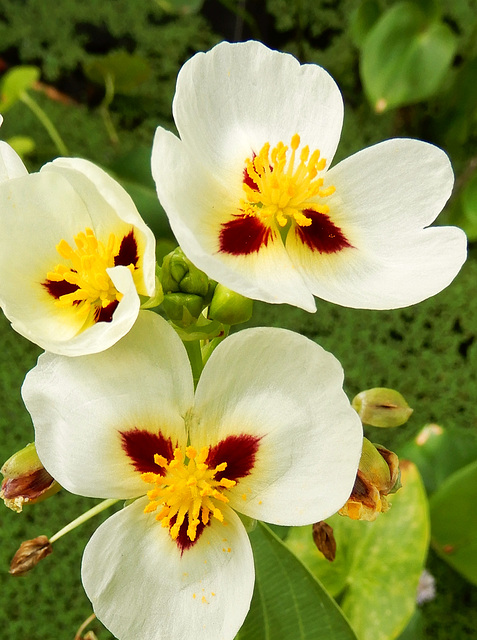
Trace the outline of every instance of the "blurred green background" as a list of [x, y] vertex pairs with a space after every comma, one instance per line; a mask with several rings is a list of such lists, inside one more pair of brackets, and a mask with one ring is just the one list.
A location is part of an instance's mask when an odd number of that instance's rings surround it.
[[[395, 136], [420, 138], [441, 146], [450, 155], [456, 172], [456, 190], [438, 222], [460, 224], [473, 242], [477, 237], [477, 0], [416, 0], [407, 3], [390, 0], [268, 0], [263, 2], [224, 0], [68, 0], [0, 0], [0, 109], [5, 119], [0, 134], [23, 154], [31, 172], [59, 154], [57, 148], [27, 100], [19, 99], [14, 87], [23, 88], [57, 128], [71, 155], [85, 157], [107, 168], [130, 191], [140, 211], [161, 240], [160, 251], [173, 242], [149, 173], [150, 148], [156, 125], [172, 127], [171, 104], [177, 71], [190, 56], [224, 39], [231, 41], [255, 38], [276, 49], [291, 52], [303, 62], [322, 64], [337, 80], [345, 100], [345, 125], [336, 160], [378, 141]], [[288, 327], [318, 341], [342, 362], [346, 378], [345, 386], [350, 398], [363, 389], [378, 386], [397, 388], [415, 410], [408, 424], [395, 430], [367, 429], [368, 437], [400, 452], [426, 423], [435, 422], [445, 427], [453, 442], [465, 444], [449, 448], [452, 470], [477, 459], [477, 321], [477, 248], [470, 242], [469, 259], [452, 285], [433, 299], [407, 309], [384, 312], [346, 309], [319, 301], [314, 316], [290, 307], [256, 304], [252, 324]], [[40, 506], [26, 507], [21, 515], [2, 508], [0, 558], [0, 625], [7, 640], [70, 639], [91, 610], [79, 579], [82, 549], [100, 517], [55, 544], [55, 552], [24, 579], [8, 576], [9, 561], [22, 540], [45, 534], [49, 536], [94, 503], [62, 492]], [[436, 599], [421, 606], [418, 623], [404, 637], [414, 639], [469, 639], [477, 637], [477, 588], [448, 566], [431, 549], [427, 566], [436, 579]], [[33, 438], [33, 430], [19, 391], [25, 374], [33, 366], [40, 350], [13, 332], [3, 316], [0, 320], [0, 462]], [[11, 72], [24, 64], [38, 68], [29, 74], [12, 78]], [[421, 468], [428, 491], [437, 489], [428, 469]], [[101, 640], [109, 640], [109, 633], [97, 623], [92, 625]]]

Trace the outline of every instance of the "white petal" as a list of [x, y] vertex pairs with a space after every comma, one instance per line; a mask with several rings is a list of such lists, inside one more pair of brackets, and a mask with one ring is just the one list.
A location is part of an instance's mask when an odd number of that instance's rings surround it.
[[201, 167], [192, 165], [182, 142], [169, 132], [159, 128], [154, 141], [152, 167], [159, 198], [168, 215], [172, 229], [181, 247], [190, 260], [212, 278], [247, 297], [273, 303], [290, 303], [312, 312], [316, 309], [312, 296], [304, 285], [301, 277], [294, 268], [280, 239], [270, 243], [258, 252], [237, 256], [219, 252], [219, 237], [222, 223], [229, 221], [236, 211], [237, 204], [242, 196], [242, 169], [237, 174], [236, 189], [227, 189]]
[[118, 229], [118, 220], [123, 220], [126, 232], [129, 225], [134, 225], [140, 252], [143, 256], [143, 268], [146, 291], [139, 292], [149, 295], [153, 295], [155, 284], [155, 239], [152, 232], [143, 221], [133, 201], [127, 192], [112, 178], [104, 171], [89, 161], [76, 158], [60, 158], [42, 167], [41, 171], [59, 173], [72, 185], [76, 193], [81, 197], [90, 216], [92, 225], [97, 235], [107, 237], [111, 231]]
[[4, 141], [0, 141], [0, 183], [12, 179], [23, 176], [28, 174], [27, 170], [24, 165], [21, 159], [11, 146]]
[[323, 156], [331, 162], [340, 136], [343, 114], [343, 106], [340, 92], [334, 81], [325, 70], [316, 65], [301, 65], [293, 56], [268, 49], [259, 42], [251, 41], [237, 44], [221, 43], [208, 52], [197, 54], [183, 66], [178, 76], [176, 93], [173, 104], [174, 119], [181, 138], [196, 161], [209, 165], [209, 169], [227, 171], [232, 158], [239, 157], [243, 163], [252, 151], [258, 152], [267, 140], [273, 145], [282, 140], [286, 145], [297, 132], [300, 136], [303, 144], [308, 144], [312, 149], [319, 148]]
[[232, 435], [248, 435], [261, 437], [253, 469], [228, 492], [232, 508], [258, 519], [285, 525], [309, 524], [324, 519], [339, 509], [348, 498], [355, 480], [362, 444], [362, 427], [359, 419], [342, 390], [343, 372], [340, 364], [333, 356], [305, 337], [282, 329], [261, 328], [245, 330], [231, 336], [217, 348], [207, 363], [197, 387], [194, 414], [196, 422], [191, 430], [191, 442], [207, 442], [213, 445]]
[[336, 186], [336, 192], [326, 200], [330, 207], [330, 218], [344, 234], [352, 246], [331, 254], [321, 254], [306, 247], [291, 233], [287, 239], [287, 247], [291, 259], [314, 295], [334, 303], [357, 308], [386, 309], [404, 307], [421, 301], [441, 291], [454, 279], [466, 258], [466, 236], [460, 229], [453, 227], [423, 228], [432, 223], [445, 204], [452, 190], [453, 173], [447, 156], [437, 147], [417, 140], [397, 139], [387, 141], [364, 150], [342, 162], [327, 173], [328, 182]]
[[69, 358], [46, 353], [39, 357], [38, 364], [26, 377], [22, 390], [23, 399], [34, 423], [38, 453], [45, 467], [61, 485], [73, 493], [94, 497], [128, 498], [143, 494], [147, 488], [122, 447], [120, 431], [128, 431], [136, 427], [154, 433], [160, 432], [181, 446], [186, 444], [184, 417], [193, 400], [193, 382], [187, 355], [179, 338], [166, 322], [154, 312], [142, 311], [133, 328], [122, 340], [108, 350], [99, 354], [74, 358]]
[[253, 556], [247, 534], [238, 517], [225, 507], [227, 526], [215, 521], [205, 528], [198, 542], [182, 554], [168, 532], [155, 520], [154, 515], [142, 513], [146, 501], [141, 499], [109, 518], [95, 533], [85, 549], [82, 566], [83, 585], [99, 620], [120, 640], [233, 640], [244, 620], [250, 605], [254, 580]]
[[0, 303], [5, 314], [11, 322], [14, 329], [40, 346], [50, 346], [52, 342], [67, 340], [74, 336], [80, 328], [72, 321], [70, 312], [59, 309], [52, 303], [51, 298], [42, 285], [48, 273], [61, 261], [55, 246], [63, 237], [72, 243], [75, 234], [89, 225], [90, 219], [82, 201], [69, 184], [61, 176], [52, 174], [34, 174], [0, 183], [0, 275]]

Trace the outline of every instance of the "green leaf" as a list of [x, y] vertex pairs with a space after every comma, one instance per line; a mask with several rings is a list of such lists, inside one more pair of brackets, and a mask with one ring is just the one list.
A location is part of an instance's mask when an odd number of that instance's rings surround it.
[[451, 434], [442, 426], [435, 424], [428, 424], [411, 441], [407, 443], [398, 451], [399, 457], [409, 459], [417, 465], [423, 479], [428, 494], [432, 494], [443, 482], [448, 476], [477, 458], [477, 436], [469, 430]]
[[417, 587], [427, 554], [429, 539], [429, 522], [427, 498], [416, 466], [410, 463], [401, 463], [402, 481], [403, 487], [395, 494], [388, 497], [393, 507], [386, 513], [380, 514], [375, 522], [358, 522], [336, 515], [327, 521], [333, 527], [337, 546], [336, 560], [330, 564], [313, 546], [310, 528], [299, 528], [291, 531], [286, 543], [335, 596], [340, 594], [342, 609], [353, 628], [359, 640], [389, 640], [398, 636], [404, 629], [414, 612]]
[[40, 69], [33, 66], [17, 66], [5, 73], [2, 80], [1, 87], [0, 112], [5, 112], [20, 98], [23, 92], [31, 88], [38, 80], [40, 76]]
[[134, 92], [143, 82], [147, 81], [151, 73], [150, 63], [146, 59], [136, 54], [131, 54], [125, 51], [115, 51], [102, 56], [98, 56], [84, 64], [84, 71], [86, 76], [92, 81], [98, 84], [105, 84], [110, 77], [114, 85], [114, 92], [122, 94], [129, 94]]
[[240, 640], [317, 640], [355, 640], [356, 637], [336, 604], [319, 583], [285, 545], [266, 525], [260, 523], [250, 535], [255, 560], [256, 574], [255, 587], [250, 611], [237, 637]]
[[376, 22], [381, 14], [381, 6], [379, 0], [362, 0], [351, 16], [350, 23], [350, 34], [354, 44], [359, 48], [362, 47], [365, 39], [372, 27]]
[[475, 508], [477, 497], [477, 461], [452, 474], [432, 497], [430, 502], [431, 512], [432, 538], [432, 547], [441, 558], [473, 584], [477, 585], [477, 512]]
[[442, 22], [435, 20], [429, 21], [429, 17], [420, 10], [418, 6], [410, 2], [401, 2], [389, 9], [374, 25], [364, 43], [362, 54], [360, 71], [366, 94], [371, 104], [378, 113], [392, 108], [425, 100], [435, 94], [449, 69], [457, 46], [457, 38], [448, 26]]

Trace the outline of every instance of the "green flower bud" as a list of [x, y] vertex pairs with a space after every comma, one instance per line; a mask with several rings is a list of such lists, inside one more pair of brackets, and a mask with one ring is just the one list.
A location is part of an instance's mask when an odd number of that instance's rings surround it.
[[384, 428], [401, 426], [406, 423], [413, 411], [409, 406], [403, 396], [397, 391], [393, 389], [381, 388], [374, 388], [362, 392], [355, 396], [352, 402], [352, 405], [359, 415], [363, 424]]
[[182, 293], [169, 293], [164, 296], [162, 304], [167, 315], [171, 321], [181, 327], [187, 327], [196, 322], [203, 309], [203, 298], [197, 295]]
[[172, 252], [165, 256], [163, 262], [161, 272], [161, 282], [164, 293], [179, 292], [196, 295], [203, 297], [207, 296], [209, 285], [209, 281], [207, 275], [198, 269], [187, 259], [182, 250], [178, 247]]
[[8, 459], [0, 470], [4, 477], [1, 487], [0, 496], [4, 501], [6, 506], [15, 511], [21, 512], [24, 504], [29, 503], [37, 503], [58, 492], [62, 488], [44, 468], [38, 457], [34, 443], [30, 443]]
[[253, 301], [229, 289], [219, 283], [216, 287], [210, 304], [208, 313], [209, 317], [226, 325], [233, 325], [242, 323], [247, 321], [251, 318], [253, 309]]
[[390, 505], [385, 496], [398, 490], [400, 486], [400, 480], [399, 461], [397, 455], [381, 446], [373, 444], [367, 439], [363, 437], [363, 448], [356, 479], [352, 492], [346, 504], [338, 512], [355, 520], [361, 520], [374, 521], [379, 513], [389, 511]]

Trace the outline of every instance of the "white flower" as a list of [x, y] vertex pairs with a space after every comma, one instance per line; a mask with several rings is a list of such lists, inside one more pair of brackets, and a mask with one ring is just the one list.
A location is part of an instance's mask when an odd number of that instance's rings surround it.
[[339, 89], [326, 71], [314, 64], [301, 65], [290, 55], [276, 52], [255, 41], [237, 44], [221, 43], [209, 52], [197, 54], [183, 66], [178, 77], [172, 112], [180, 138], [158, 127], [153, 148], [152, 168], [160, 201], [167, 212], [174, 234], [188, 258], [215, 280], [248, 297], [274, 303], [288, 303], [314, 312], [314, 296], [349, 307], [377, 309], [396, 308], [414, 304], [439, 292], [451, 282], [466, 259], [466, 237], [460, 229], [451, 227], [427, 228], [443, 208], [453, 188], [453, 171], [445, 153], [431, 144], [409, 139], [391, 139], [359, 152], [329, 169], [342, 131], [343, 105]]
[[121, 640], [233, 640], [247, 613], [254, 586], [254, 568], [250, 541], [236, 511], [253, 518], [283, 525], [303, 525], [322, 520], [338, 510], [348, 498], [356, 476], [362, 441], [361, 423], [342, 390], [343, 373], [338, 360], [305, 337], [282, 329], [248, 329], [226, 339], [209, 358], [194, 394], [193, 378], [184, 346], [169, 325], [156, 314], [144, 310], [128, 335], [106, 352], [72, 359], [47, 353], [40, 356], [37, 367], [26, 376], [22, 395], [35, 424], [37, 451], [45, 467], [69, 491], [91, 497], [137, 499], [103, 523], [86, 546], [82, 567], [82, 581], [99, 619]]
[[29, 175], [19, 157], [7, 143], [0, 142], [0, 305], [15, 330], [46, 350], [72, 356], [98, 352], [109, 347], [129, 331], [139, 312], [141, 295], [153, 295], [155, 285], [155, 241], [152, 233], [142, 220], [132, 200], [122, 188], [102, 170], [86, 160], [61, 158], [44, 166], [39, 173]]

